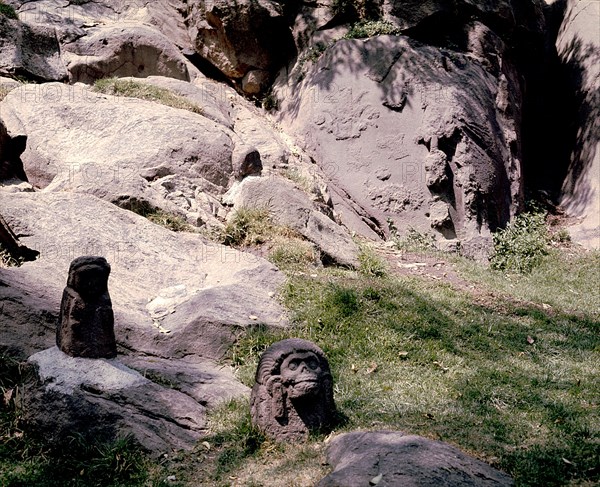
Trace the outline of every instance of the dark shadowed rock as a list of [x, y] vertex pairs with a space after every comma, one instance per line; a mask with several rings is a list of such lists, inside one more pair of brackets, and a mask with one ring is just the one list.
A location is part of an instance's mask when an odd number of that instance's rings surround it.
[[340, 435], [333, 439], [327, 449], [327, 459], [334, 471], [319, 482], [318, 487], [363, 487], [371, 485], [382, 487], [506, 487], [514, 485], [512, 479], [507, 475], [445, 443], [395, 431], [376, 431], [372, 432], [354, 432]]
[[0, 75], [6, 74], [23, 76], [40, 81], [59, 81], [67, 79], [67, 72], [63, 61], [60, 55], [60, 47], [54, 29], [48, 26], [24, 24], [18, 20], [9, 19], [0, 13]]
[[112, 441], [130, 434], [143, 447], [158, 455], [174, 449], [190, 449], [205, 431], [205, 408], [184, 393], [158, 385], [116, 360], [93, 359], [69, 357], [55, 347], [31, 356], [29, 362], [35, 366], [37, 379], [26, 386], [23, 396], [26, 423], [29, 430], [51, 443], [60, 444], [73, 435], [80, 435], [86, 440]]
[[251, 393], [251, 414], [253, 424], [270, 437], [280, 441], [290, 441], [306, 439], [310, 431], [323, 431], [333, 426], [337, 415], [333, 397], [333, 384], [328, 362], [321, 349], [311, 342], [300, 339], [286, 339], [273, 344], [262, 354], [256, 373], [256, 381]]
[[208, 60], [229, 78], [240, 82], [248, 72], [259, 71], [251, 76], [254, 80], [246, 79], [245, 87], [251, 95], [265, 88], [270, 73], [274, 73], [283, 63], [292, 43], [292, 37], [280, 4], [269, 0], [245, 0], [234, 2], [219, 0], [208, 2], [195, 0], [189, 2], [189, 14], [188, 21], [190, 36], [198, 53]]
[[104, 257], [85, 256], [74, 259], [70, 266], [67, 285], [64, 289], [57, 328], [56, 342], [59, 349], [68, 355], [75, 357], [96, 358], [112, 358], [116, 356], [117, 352], [114, 330], [114, 317], [108, 289], [108, 280], [110, 272], [110, 266]]

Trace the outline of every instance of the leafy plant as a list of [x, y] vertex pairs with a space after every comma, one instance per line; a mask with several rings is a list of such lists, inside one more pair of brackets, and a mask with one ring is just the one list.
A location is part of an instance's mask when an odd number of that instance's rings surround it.
[[191, 102], [186, 98], [167, 89], [154, 86], [146, 83], [138, 82], [131, 80], [123, 80], [115, 78], [106, 78], [98, 80], [94, 83], [93, 89], [97, 92], [117, 96], [123, 96], [137, 98], [162, 104], [174, 108], [182, 109], [199, 114], [203, 114], [203, 109], [196, 104]]
[[375, 277], [384, 277], [387, 273], [387, 269], [385, 264], [377, 254], [369, 247], [365, 245], [359, 246], [359, 252], [358, 256], [359, 264], [358, 272], [366, 276]]
[[8, 18], [13, 19], [18, 19], [18, 15], [14, 8], [11, 6], [6, 4], [2, 1], [0, 1], [0, 15], [3, 15]]
[[383, 20], [365, 20], [352, 25], [349, 31], [344, 37], [345, 39], [366, 38], [378, 35], [398, 35], [402, 32], [400, 29], [390, 22]]
[[493, 236], [494, 252], [490, 260], [491, 268], [499, 270], [512, 271], [520, 273], [527, 273], [540, 264], [545, 256], [548, 255], [550, 238], [545, 220], [545, 214], [541, 212], [527, 212], [521, 214], [503, 230], [496, 232]]

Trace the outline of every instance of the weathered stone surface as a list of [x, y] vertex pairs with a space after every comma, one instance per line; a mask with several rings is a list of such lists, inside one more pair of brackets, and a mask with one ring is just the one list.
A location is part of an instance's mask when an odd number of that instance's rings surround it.
[[328, 361], [321, 349], [311, 342], [300, 339], [286, 339], [273, 344], [262, 354], [256, 373], [256, 381], [251, 393], [251, 414], [253, 424], [270, 437], [280, 441], [290, 441], [306, 439], [311, 431], [324, 431], [334, 426], [337, 416], [336, 408], [333, 399], [333, 383]]
[[295, 186], [291, 181], [275, 176], [266, 178], [251, 177], [244, 179], [238, 186], [234, 185], [224, 201], [232, 203], [235, 207], [264, 207], [268, 208], [274, 221], [281, 225], [289, 227], [313, 242], [325, 256], [327, 260], [343, 265], [354, 267], [358, 265], [357, 255], [358, 249], [344, 228], [338, 224], [323, 212], [331, 214], [331, 210], [323, 203], [313, 202], [306, 193]]
[[53, 28], [46, 26], [24, 24], [23, 22], [0, 15], [0, 75], [18, 75], [40, 81], [58, 81], [67, 79], [67, 72], [63, 61], [60, 55], [60, 47]]
[[354, 432], [340, 435], [334, 438], [328, 446], [327, 455], [328, 462], [333, 468], [333, 472], [319, 482], [318, 487], [361, 487], [371, 485], [382, 487], [454, 487], [458, 486], [481, 487], [506, 487], [514, 485], [512, 479], [507, 475], [445, 443], [395, 431], [374, 431], [372, 432]]
[[164, 76], [189, 81], [190, 77], [188, 72], [186, 60], [169, 39], [156, 30], [148, 27], [132, 25], [134, 26], [115, 26], [94, 28], [85, 36], [71, 43], [65, 45], [63, 54], [69, 73], [70, 82], [92, 83], [98, 79], [115, 76], [120, 77], [132, 76], [142, 78], [152, 75]]
[[[207, 214], [213, 210], [203, 205], [205, 199], [197, 197], [198, 191], [216, 195], [225, 191], [232, 173], [231, 159], [234, 146], [231, 130], [201, 115], [138, 99], [97, 94], [83, 85], [42, 84], [24, 86], [12, 91], [1, 103], [0, 124], [6, 130], [6, 147], [19, 146], [25, 173], [31, 183], [48, 191], [87, 192], [124, 206], [143, 201], [175, 213], [194, 214], [203, 209]], [[178, 176], [178, 181], [170, 182], [169, 176]], [[147, 175], [150, 169], [155, 169], [155, 174]]]
[[111, 267], [103, 257], [85, 256], [76, 258], [71, 262], [67, 284], [63, 292], [57, 328], [56, 341], [58, 348], [63, 352], [73, 357], [96, 358], [114, 358], [117, 353], [114, 329], [114, 317], [108, 289], [108, 280]]
[[[589, 248], [600, 248], [600, 23], [600, 3], [593, 1], [567, 1], [565, 16], [559, 32], [557, 47], [559, 58], [564, 70], [568, 76], [567, 86], [571, 89], [576, 103], [572, 130], [575, 135], [570, 148], [569, 164], [560, 199], [568, 214], [582, 220], [569, 229], [573, 240]], [[565, 120], [557, 120], [558, 124]]]
[[23, 395], [25, 418], [28, 428], [35, 434], [52, 443], [65, 442], [70, 435], [81, 434], [85, 440], [101, 440], [110, 441], [130, 434], [140, 445], [156, 454], [161, 454], [174, 449], [191, 449], [205, 431], [205, 407], [184, 393], [158, 385], [116, 360], [95, 359], [71, 357], [54, 347], [35, 354], [28, 361], [36, 366], [37, 382], [28, 384]]
[[137, 371], [144, 376], [160, 384], [165, 384], [172, 387], [192, 398], [201, 405], [211, 408], [223, 402], [240, 397], [248, 397], [250, 389], [237, 380], [231, 367], [208, 360], [199, 361], [195, 359], [185, 358], [181, 359], [140, 356], [123, 356], [118, 359], [124, 364]]
[[89, 195], [65, 193], [29, 193], [7, 194], [0, 192], [0, 206], [7, 221], [15, 232], [22, 235], [23, 244], [40, 252], [40, 258], [15, 269], [0, 269], [0, 298], [3, 302], [0, 333], [2, 344], [32, 353], [53, 345], [61, 295], [67, 277], [66, 270], [74, 257], [83, 253], [104, 255], [111, 263], [110, 293], [115, 319], [115, 333], [120, 350], [163, 357], [195, 359], [220, 358], [240, 332], [259, 323], [269, 326], [281, 327], [287, 324], [286, 313], [278, 303], [275, 295], [284, 278], [269, 262], [258, 257], [203, 240], [199, 235], [173, 232], [151, 223], [146, 219]]
[[[283, 64], [292, 44], [291, 35], [280, 4], [267, 0], [250, 1], [244, 0], [233, 3], [223, 0], [208, 2], [195, 0], [190, 2], [188, 20], [190, 36], [198, 53], [208, 60], [229, 78], [240, 81], [249, 71], [258, 70], [273, 73]], [[264, 79], [261, 85], [265, 85]]]
[[[434, 233], [440, 238], [467, 240], [490, 236], [490, 232], [503, 225], [519, 210], [523, 199], [521, 171], [520, 125], [521, 88], [514, 68], [505, 62], [499, 71], [458, 52], [447, 53], [437, 48], [420, 44], [402, 36], [378, 36], [364, 40], [343, 40], [330, 47], [314, 64], [297, 66], [288, 77], [281, 76], [275, 92], [282, 104], [278, 117], [287, 133], [293, 134], [321, 168], [330, 167], [326, 172], [336, 207], [342, 219], [351, 229], [370, 237], [387, 235], [387, 221], [391, 220], [401, 234], [410, 226], [423, 233]], [[431, 204], [439, 199], [448, 205], [450, 221], [442, 227], [431, 217]]]

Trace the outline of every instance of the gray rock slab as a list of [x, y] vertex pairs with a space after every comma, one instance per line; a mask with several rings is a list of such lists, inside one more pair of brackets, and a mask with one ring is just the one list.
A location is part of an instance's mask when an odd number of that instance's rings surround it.
[[157, 455], [175, 449], [190, 449], [205, 431], [205, 408], [189, 396], [176, 390], [163, 387], [145, 378], [137, 372], [120, 363], [117, 359], [93, 359], [70, 357], [54, 347], [32, 355], [29, 360], [35, 367], [38, 381], [27, 385], [23, 394], [25, 420], [28, 428], [51, 443], [65, 441], [70, 435], [79, 434], [88, 440], [111, 440], [130, 435], [143, 447]]
[[[269, 177], [248, 177], [230, 190], [230, 201], [237, 207], [255, 207], [268, 208], [274, 221], [279, 224], [291, 228], [315, 244], [328, 260], [355, 268], [358, 264], [357, 256], [358, 250], [345, 228], [340, 225], [319, 210], [315, 202], [311, 200], [307, 193], [298, 188], [292, 181], [276, 176]], [[322, 208], [326, 211], [331, 208]]]
[[512, 479], [507, 475], [445, 443], [431, 440], [415, 435], [409, 435], [396, 431], [375, 431], [371, 432], [353, 432], [340, 435], [332, 439], [327, 450], [327, 460], [334, 470], [318, 483], [318, 487], [362, 487], [372, 485], [379, 487], [493, 487], [508, 487], [514, 485]]
[[[115, 331], [119, 353], [146, 354], [162, 356], [220, 357], [243, 328], [260, 322], [267, 326], [287, 326], [286, 311], [277, 303], [276, 294], [284, 279], [283, 275], [264, 259], [207, 241], [196, 234], [176, 233], [151, 223], [147, 219], [89, 195], [69, 193], [30, 193], [8, 194], [0, 193], [0, 205], [6, 220], [25, 245], [40, 252], [39, 258], [18, 268], [0, 269], [0, 296], [3, 312], [0, 318], [0, 344], [27, 351], [38, 350], [53, 343], [56, 319], [71, 260], [81, 255], [102, 255], [113, 267], [108, 285], [115, 315]], [[166, 296], [164, 312], [147, 306], [161, 296]], [[203, 315], [203, 322], [210, 322], [212, 334], [198, 325], [198, 315]], [[172, 288], [179, 288], [181, 293], [174, 297]]]

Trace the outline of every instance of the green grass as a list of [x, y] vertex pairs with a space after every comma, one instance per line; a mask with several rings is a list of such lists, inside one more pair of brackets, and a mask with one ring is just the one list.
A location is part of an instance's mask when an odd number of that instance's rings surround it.
[[18, 15], [14, 8], [12, 6], [8, 5], [1, 1], [0, 2], [0, 15], [2, 15], [8, 18], [13, 19], [18, 19]]
[[393, 24], [384, 20], [365, 20], [352, 25], [349, 31], [343, 38], [347, 39], [366, 38], [381, 35], [399, 35], [402, 31]]
[[[599, 288], [600, 253], [554, 248], [527, 275], [495, 270], [452, 256], [461, 276], [476, 287], [474, 292], [455, 289], [450, 283], [394, 275], [368, 247], [361, 251], [361, 267], [355, 272], [336, 268], [304, 270], [301, 258], [284, 257], [293, 263], [280, 299], [290, 311], [294, 328], [274, 332], [261, 325], [251, 328], [229, 351], [226, 361], [234, 366], [241, 381], [251, 387], [260, 355], [273, 341], [294, 336], [315, 341], [328, 355], [334, 377], [335, 401], [347, 421], [337, 432], [365, 429], [394, 429], [446, 441], [514, 476], [517, 487], [597, 485], [600, 481], [600, 292]], [[63, 485], [164, 485], [166, 473], [175, 475], [178, 482], [171, 485], [313, 486], [326, 474], [324, 437], [316, 435], [303, 444], [276, 444], [251, 426], [248, 399], [231, 401], [210, 412], [209, 433], [192, 452], [175, 454], [154, 466], [131, 446], [78, 445], [74, 454], [68, 445], [60, 452], [49, 453], [20, 436], [18, 414], [3, 415], [2, 438], [7, 447], [0, 447], [0, 485], [53, 485], [35, 483], [62, 474]], [[248, 210], [240, 216], [238, 242], [256, 242], [254, 235], [264, 235], [273, 244], [273, 229], [268, 212]], [[0, 372], [0, 386], [5, 392], [20, 381], [6, 379]], [[412, 243], [420, 247], [425, 243], [415, 237]]]
[[[294, 335], [314, 341], [326, 352], [333, 369], [338, 407], [350, 420], [344, 431], [359, 428], [394, 428], [450, 442], [510, 473], [519, 486], [553, 486], [600, 481], [600, 416], [598, 411], [600, 362], [599, 314], [575, 306], [546, 311], [535, 303], [517, 305], [509, 295], [485, 304], [447, 285], [405, 278], [369, 278], [358, 273], [322, 271], [318, 278], [295, 275], [289, 281], [283, 295], [284, 302], [294, 313], [295, 330], [273, 334], [263, 329], [255, 329], [234, 347], [231, 358], [239, 368], [239, 377], [250, 386], [260, 353], [273, 341]], [[579, 277], [571, 285], [584, 293], [595, 264], [591, 262], [583, 266]], [[597, 299], [598, 291], [587, 299]]]
[[132, 97], [159, 103], [174, 108], [182, 109], [199, 114], [203, 113], [202, 108], [196, 104], [191, 102], [183, 96], [178, 95], [167, 89], [140, 82], [129, 80], [123, 80], [115, 78], [106, 78], [95, 81], [93, 89], [97, 92], [116, 96]]
[[121, 208], [126, 209], [146, 218], [153, 223], [164, 227], [172, 231], [177, 232], [187, 231], [188, 232], [196, 232], [195, 227], [187, 222], [183, 217], [165, 211], [159, 208], [154, 206], [146, 201], [139, 200], [135, 198], [127, 198], [129, 199], [116, 201], [115, 204]]

